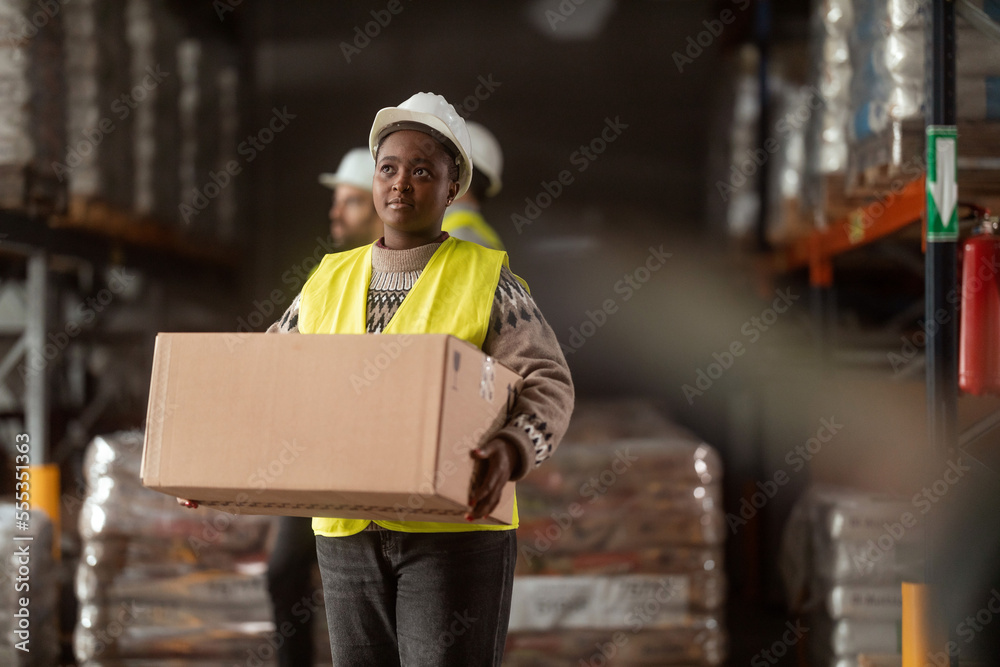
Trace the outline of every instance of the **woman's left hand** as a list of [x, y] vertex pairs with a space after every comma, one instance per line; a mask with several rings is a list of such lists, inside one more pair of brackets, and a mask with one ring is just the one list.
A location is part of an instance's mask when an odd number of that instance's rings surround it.
[[505, 484], [509, 482], [518, 454], [513, 444], [501, 439], [494, 439], [480, 448], [473, 450], [472, 456], [478, 465], [485, 466], [485, 473], [476, 475], [470, 490], [469, 499], [470, 510], [466, 515], [466, 519], [470, 521], [486, 517], [498, 504]]

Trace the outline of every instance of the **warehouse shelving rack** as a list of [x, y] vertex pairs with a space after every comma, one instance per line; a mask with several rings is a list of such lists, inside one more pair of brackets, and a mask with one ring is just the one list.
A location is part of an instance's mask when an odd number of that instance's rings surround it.
[[[928, 336], [925, 362], [928, 448], [922, 453], [927, 465], [937, 467], [958, 454], [969, 458], [975, 473], [993, 482], [999, 481], [998, 472], [969, 452], [969, 448], [1000, 428], [1000, 412], [987, 416], [959, 435], [958, 428], [958, 305], [946, 297], [957, 292], [958, 229], [944, 238], [926, 234], [929, 190], [926, 174], [906, 184], [892, 200], [872, 202], [784, 247], [771, 250], [769, 264], [773, 275], [807, 269], [814, 301], [813, 310], [822, 331], [830, 323], [827, 319], [834, 283], [833, 260], [841, 255], [921, 223], [925, 232], [924, 248], [925, 288], [924, 311], [925, 321], [930, 321], [943, 310], [943, 324], [934, 336]], [[955, 3], [948, 0], [931, 0], [927, 47], [927, 127], [955, 129], [956, 125], [956, 60]], [[934, 550], [936, 536], [944, 536], [946, 527], [935, 517], [929, 517], [925, 577], [940, 605], [935, 611], [938, 623], [945, 623], [953, 641], [958, 617], [945, 592], [946, 564]], [[950, 657], [950, 665], [959, 665], [958, 658]]]
[[[19, 287], [24, 295], [23, 326], [7, 322], [0, 329], [0, 336], [6, 337], [10, 346], [0, 362], [0, 386], [29, 359], [42, 357], [49, 333], [65, 324], [52, 302], [57, 290], [53, 262], [76, 264], [86, 263], [98, 268], [125, 266], [138, 271], [149, 281], [164, 283], [178, 274], [197, 279], [214, 287], [234, 288], [237, 283], [240, 253], [235, 247], [204, 240], [187, 238], [176, 229], [99, 202], [76, 201], [68, 214], [33, 214], [25, 210], [0, 210], [0, 266], [7, 266], [9, 274], [17, 274], [23, 265], [24, 282]], [[51, 371], [46, 364], [40, 372], [23, 373], [23, 393], [19, 397], [21, 410], [2, 416], [19, 423], [30, 437], [31, 487], [32, 506], [47, 511], [58, 529], [59, 513], [59, 478], [50, 420], [53, 392]], [[147, 338], [157, 331], [157, 322], [145, 322], [138, 325]], [[88, 405], [79, 412], [91, 419], [102, 409], [100, 405]], [[92, 340], [107, 336], [96, 332], [80, 339]], [[18, 282], [15, 277], [4, 282]]]

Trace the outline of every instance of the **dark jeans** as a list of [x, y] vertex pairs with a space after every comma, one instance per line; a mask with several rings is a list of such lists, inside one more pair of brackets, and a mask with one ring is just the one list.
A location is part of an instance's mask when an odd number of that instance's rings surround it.
[[283, 631], [284, 640], [277, 650], [278, 664], [282, 667], [307, 667], [313, 665], [313, 637], [311, 616], [303, 619], [303, 600], [312, 600], [311, 576], [316, 557], [315, 539], [311, 526], [311, 519], [299, 517], [280, 517], [274, 548], [269, 558], [267, 575], [269, 592], [271, 596], [276, 628], [294, 628], [289, 636]]
[[472, 667], [500, 665], [507, 633], [516, 553], [516, 538], [513, 530], [448, 533], [408, 533], [370, 529], [348, 537], [316, 537], [317, 553], [322, 577], [334, 665], [338, 667], [392, 667]]

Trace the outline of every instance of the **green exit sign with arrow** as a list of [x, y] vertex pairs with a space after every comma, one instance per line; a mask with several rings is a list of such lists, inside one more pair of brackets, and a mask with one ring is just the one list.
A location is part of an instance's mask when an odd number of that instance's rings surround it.
[[927, 154], [928, 162], [926, 183], [927, 201], [927, 230], [926, 237], [928, 242], [945, 241], [954, 241], [958, 239], [958, 222], [957, 201], [958, 197], [957, 174], [957, 127], [933, 125], [927, 127]]

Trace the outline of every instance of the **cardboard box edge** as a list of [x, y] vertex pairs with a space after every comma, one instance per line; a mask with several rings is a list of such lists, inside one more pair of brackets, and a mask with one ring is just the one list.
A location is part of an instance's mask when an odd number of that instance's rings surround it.
[[[155, 340], [152, 370], [144, 436], [143, 453], [140, 466], [140, 482], [147, 487], [158, 485], [160, 480], [160, 458], [162, 451], [162, 440], [167, 408], [164, 404], [167, 391], [166, 382], [167, 374], [162, 368], [169, 365], [169, 361], [172, 341], [169, 334], [158, 333]], [[156, 418], [156, 408], [159, 404], [164, 414], [160, 420]]]

